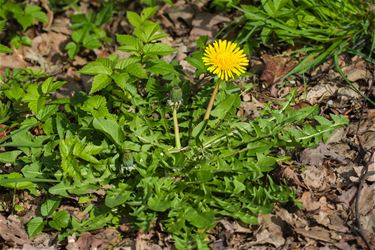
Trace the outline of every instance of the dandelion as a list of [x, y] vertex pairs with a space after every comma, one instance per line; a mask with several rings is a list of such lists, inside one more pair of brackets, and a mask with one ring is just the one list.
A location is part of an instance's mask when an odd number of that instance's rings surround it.
[[223, 40], [219, 40], [207, 46], [204, 52], [203, 63], [208, 67], [208, 71], [212, 73], [217, 75], [220, 79], [226, 81], [230, 78], [234, 78], [236, 74], [238, 76], [245, 72], [247, 66], [249, 62], [243, 50], [237, 46], [237, 44], [229, 41]]

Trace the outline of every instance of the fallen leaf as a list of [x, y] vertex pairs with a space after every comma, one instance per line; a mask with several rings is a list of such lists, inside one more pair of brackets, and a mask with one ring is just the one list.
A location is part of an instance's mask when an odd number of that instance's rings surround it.
[[297, 62], [289, 57], [283, 56], [274, 56], [266, 54], [262, 56], [262, 58], [265, 64], [265, 67], [260, 78], [260, 80], [264, 81], [268, 87], [274, 84], [279, 81], [281, 77], [282, 77], [286, 74], [297, 65]]
[[14, 215], [11, 215], [7, 218], [2, 215], [0, 215], [0, 237], [7, 242], [12, 244], [21, 245], [30, 243], [30, 241], [28, 238], [27, 234], [23, 225], [20, 221], [18, 217]]
[[312, 196], [312, 193], [310, 192], [304, 192], [300, 198], [298, 200], [302, 202], [303, 206], [303, 208], [307, 210], [308, 211], [313, 211], [319, 209], [321, 205], [319, 201], [315, 200]]
[[215, 37], [216, 34], [219, 30], [218, 24], [231, 21], [228, 17], [216, 14], [215, 15], [208, 12], [198, 12], [192, 22], [193, 27], [190, 33], [190, 38], [194, 40], [200, 37], [201, 36], [207, 35], [209, 37]]

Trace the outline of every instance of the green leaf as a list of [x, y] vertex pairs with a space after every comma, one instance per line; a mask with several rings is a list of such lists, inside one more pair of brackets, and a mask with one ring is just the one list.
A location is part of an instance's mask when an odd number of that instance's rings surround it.
[[101, 62], [97, 61], [93, 61], [95, 62], [91, 62], [85, 65], [80, 71], [81, 74], [94, 75], [102, 74], [107, 75], [111, 75], [113, 72], [111, 68]]
[[18, 157], [18, 156], [23, 152], [19, 150], [15, 150], [13, 151], [9, 151], [0, 153], [0, 162], [4, 163], [8, 163], [15, 164]]
[[78, 53], [80, 49], [79, 45], [78, 45], [74, 42], [70, 42], [66, 44], [65, 49], [66, 50], [67, 50], [68, 55], [70, 59], [73, 59]]
[[212, 116], [216, 117], [221, 120], [222, 119], [231, 111], [237, 108], [239, 108], [238, 107], [240, 103], [240, 97], [237, 95], [228, 95], [223, 101], [219, 103], [211, 113]]
[[215, 219], [214, 214], [212, 211], [208, 212], [199, 212], [193, 208], [191, 207], [187, 207], [189, 208], [185, 209], [185, 218], [194, 226], [200, 229], [208, 229], [212, 227], [214, 223]]
[[141, 26], [143, 22], [141, 17], [136, 13], [132, 11], [127, 11], [127, 18], [131, 25], [133, 25], [135, 27], [139, 27]]
[[127, 68], [129, 65], [140, 62], [140, 58], [136, 57], [132, 57], [124, 59], [118, 61], [115, 66], [116, 69], [120, 69], [121, 70]]
[[125, 137], [122, 130], [116, 121], [108, 119], [102, 118], [94, 118], [93, 123], [93, 127], [98, 130], [102, 132], [110, 139], [119, 146], [123, 143]]
[[172, 53], [175, 52], [175, 49], [167, 45], [160, 43], [156, 43], [152, 44], [146, 44], [143, 49], [145, 55], [153, 56], [154, 55], [164, 56]]
[[147, 204], [149, 207], [151, 209], [158, 212], [163, 212], [170, 208], [171, 206], [171, 201], [163, 200], [161, 200], [156, 197], [152, 197], [148, 200]]
[[143, 47], [143, 43], [142, 42], [139, 38], [129, 35], [124, 35], [116, 34], [116, 38], [117, 40], [122, 46], [119, 47], [119, 51], [120, 50], [127, 52], [140, 52]]
[[8, 47], [0, 43], [0, 53], [12, 53], [12, 49], [11, 49]]
[[66, 211], [60, 211], [53, 214], [52, 219], [53, 220], [49, 221], [49, 226], [59, 231], [64, 228], [68, 227], [70, 220], [70, 214]]
[[98, 27], [99, 26], [105, 23], [110, 20], [113, 14], [113, 5], [110, 3], [106, 3], [101, 9], [99, 13], [98, 12], [95, 18], [95, 23]]
[[90, 90], [90, 94], [96, 93], [97, 92], [107, 87], [112, 81], [111, 77], [105, 74], [98, 74], [93, 78], [93, 82], [92, 86]]
[[129, 65], [126, 70], [129, 74], [137, 77], [141, 79], [146, 79], [148, 78], [146, 70], [143, 67], [140, 63], [135, 63], [130, 65]]
[[62, 199], [56, 198], [51, 198], [53, 199], [49, 199], [41, 205], [41, 215], [45, 217], [52, 215], [53, 212], [59, 207], [61, 200]]
[[42, 217], [33, 217], [27, 224], [27, 231], [30, 238], [34, 237], [41, 233], [43, 230], [45, 223]]
[[35, 19], [43, 23], [47, 23], [48, 21], [48, 16], [43, 12], [39, 6], [35, 5], [27, 4], [25, 8], [25, 14], [28, 15], [32, 16]]
[[133, 192], [128, 191], [125, 191], [124, 188], [119, 188], [121, 189], [118, 189], [107, 191], [107, 194], [105, 198], [105, 205], [110, 208], [114, 208], [115, 207], [123, 204], [127, 201], [128, 201], [132, 193]]
[[145, 21], [153, 16], [157, 13], [158, 9], [159, 8], [155, 6], [153, 7], [148, 7], [143, 9], [141, 13], [141, 17], [142, 21]]
[[154, 74], [159, 75], [171, 74], [175, 74], [178, 75], [178, 72], [174, 69], [173, 65], [169, 64], [166, 62], [162, 60], [158, 60], [157, 63], [156, 63], [148, 69], [148, 70]]
[[53, 79], [52, 77], [48, 77], [42, 84], [42, 86], [41, 88], [43, 93], [45, 94], [53, 92], [60, 88], [61, 86], [65, 84], [65, 82], [63, 81], [53, 81]]

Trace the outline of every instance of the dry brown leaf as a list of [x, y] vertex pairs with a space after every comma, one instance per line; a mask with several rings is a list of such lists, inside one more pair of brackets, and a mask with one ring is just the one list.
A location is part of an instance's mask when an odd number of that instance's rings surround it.
[[334, 95], [338, 88], [336, 85], [323, 84], [320, 84], [316, 85], [307, 91], [307, 92], [305, 100], [309, 102], [311, 104], [315, 104], [325, 99], [327, 99]]
[[302, 175], [303, 176], [303, 180], [306, 186], [314, 190], [321, 191], [323, 191], [327, 189], [331, 186], [335, 184], [336, 178], [336, 177], [335, 173], [331, 170], [327, 168], [322, 166], [316, 167], [311, 166], [307, 166], [305, 170]]
[[228, 17], [220, 15], [215, 15], [208, 12], [198, 12], [192, 22], [193, 27], [190, 33], [190, 38], [194, 40], [201, 36], [207, 35], [209, 37], [215, 37], [215, 36], [219, 29], [218, 24], [231, 21]]
[[265, 68], [262, 73], [260, 80], [264, 81], [268, 87], [274, 84], [280, 80], [280, 78], [286, 74], [297, 65], [297, 62], [290, 58], [291, 57], [279, 56], [275, 56], [264, 54], [262, 58], [265, 64]]
[[307, 210], [308, 211], [313, 211], [319, 209], [321, 206], [320, 202], [316, 200], [312, 197], [312, 193], [310, 192], [304, 192], [300, 198], [298, 200], [302, 202], [303, 206], [303, 208]]
[[285, 239], [283, 236], [282, 228], [274, 222], [278, 219], [277, 217], [273, 215], [268, 214], [266, 215], [259, 215], [258, 217], [260, 225], [260, 230], [256, 235], [256, 241], [252, 244], [256, 245], [261, 244], [271, 244], [278, 248], [279, 247], [283, 246], [285, 243]]
[[11, 215], [7, 218], [1, 215], [0, 216], [0, 238], [1, 238], [11, 244], [21, 245], [30, 243], [30, 240], [29, 240], [26, 232], [23, 225], [20, 221], [18, 217], [14, 215]]
[[295, 228], [296, 233], [300, 234], [307, 238], [311, 238], [312, 239], [326, 242], [333, 243], [336, 241], [332, 239], [329, 231], [321, 227], [319, 227], [315, 226], [308, 229], [302, 228]]
[[303, 150], [300, 156], [301, 162], [304, 164], [309, 165], [318, 166], [322, 165], [325, 159], [329, 158], [344, 164], [346, 164], [346, 162], [345, 157], [336, 153], [327, 145], [323, 143], [320, 143], [318, 147], [311, 149], [307, 149]]

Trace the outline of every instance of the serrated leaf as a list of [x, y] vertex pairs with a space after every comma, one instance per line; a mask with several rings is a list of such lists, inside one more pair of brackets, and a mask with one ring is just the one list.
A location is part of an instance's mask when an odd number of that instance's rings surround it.
[[137, 27], [141, 26], [143, 22], [140, 16], [136, 13], [132, 11], [127, 11], [127, 18], [131, 25], [135, 26], [133, 27]]
[[172, 53], [175, 52], [175, 49], [167, 45], [160, 43], [155, 43], [153, 44], [146, 44], [143, 49], [145, 55], [151, 55], [149, 56], [155, 55], [164, 56]]
[[102, 62], [94, 61], [95, 62], [91, 62], [85, 65], [80, 71], [81, 74], [94, 75], [102, 74], [107, 75], [111, 75], [113, 72], [111, 68], [106, 65], [105, 66]]
[[105, 74], [97, 74], [93, 79], [92, 87], [91, 88], [89, 93], [92, 94], [97, 92], [105, 88], [110, 84], [112, 80], [111, 77]]
[[43, 93], [45, 94], [56, 91], [58, 89], [63, 85], [66, 83], [63, 81], [54, 81], [52, 77], [49, 77], [43, 82], [41, 88]]
[[122, 59], [117, 62], [115, 66], [116, 69], [120, 69], [120, 70], [124, 69], [130, 65], [136, 63], [140, 62], [140, 58], [134, 57], [129, 57], [131, 58]]
[[143, 67], [140, 63], [136, 63], [129, 65], [126, 69], [126, 70], [129, 74], [137, 77], [141, 79], [146, 79], [148, 78], [146, 70]]

